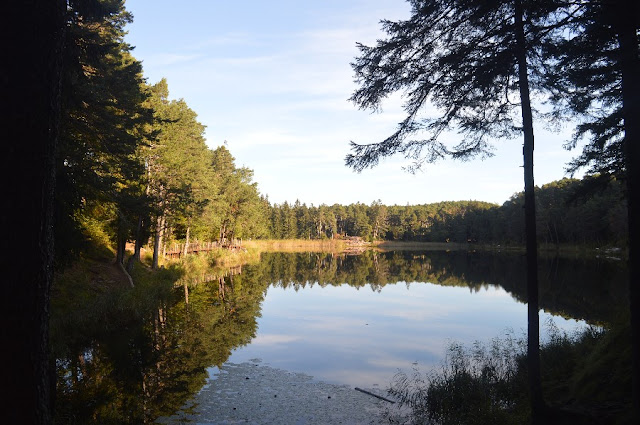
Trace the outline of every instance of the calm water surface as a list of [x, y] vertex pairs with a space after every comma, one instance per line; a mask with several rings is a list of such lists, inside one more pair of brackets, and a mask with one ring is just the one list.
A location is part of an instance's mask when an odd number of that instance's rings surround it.
[[[444, 286], [428, 282], [403, 282], [386, 284], [383, 288], [370, 287], [353, 287], [346, 284], [324, 287], [312, 283], [303, 288], [269, 286], [262, 307], [262, 314], [258, 321], [256, 335], [249, 345], [235, 350], [228, 361], [236, 363], [257, 359], [271, 366], [312, 375], [317, 379], [335, 383], [369, 387], [375, 385], [386, 386], [399, 370], [409, 370], [413, 367], [430, 368], [440, 364], [448, 344], [454, 341], [470, 344], [476, 341], [488, 341], [507, 332], [513, 332], [517, 336], [525, 335], [527, 324], [527, 305], [516, 300], [504, 289], [496, 285], [485, 285], [479, 288]], [[541, 311], [540, 320], [542, 324], [552, 323], [561, 329], [571, 331], [586, 324], [583, 320], [568, 319]]]
[[[420, 282], [388, 284], [377, 292], [368, 288], [354, 288], [345, 284], [335, 287], [310, 286], [299, 290], [269, 287], [264, 301], [256, 335], [249, 345], [235, 350], [228, 361], [242, 362], [257, 358], [271, 366], [309, 374], [318, 379], [335, 383], [369, 387], [375, 385], [386, 386], [398, 370], [409, 370], [416, 364], [423, 368], [439, 365], [449, 342], [456, 341], [469, 344], [475, 341], [488, 341], [510, 329], [519, 336], [526, 331], [527, 306], [516, 301], [502, 288], [491, 286], [475, 291], [460, 287], [446, 287]], [[541, 323], [551, 321], [563, 329], [571, 330], [583, 322], [542, 313]]]
[[[511, 331], [518, 337], [526, 331], [526, 292], [523, 255], [465, 252], [368, 252], [359, 256], [308, 253], [300, 254], [265, 253], [259, 264], [242, 267], [242, 271], [190, 285], [188, 305], [182, 288], [158, 302], [135, 327], [129, 323], [125, 329], [92, 330], [88, 337], [75, 334], [58, 357], [58, 398], [74, 412], [87, 407], [86, 416], [100, 422], [148, 422], [161, 415], [170, 415], [204, 385], [208, 373], [226, 362], [237, 363], [257, 359], [270, 366], [311, 375], [318, 380], [363, 387], [386, 387], [399, 370], [407, 371], [416, 366], [423, 370], [439, 366], [450, 342], [488, 341]], [[625, 271], [620, 262], [594, 259], [542, 258], [540, 262], [540, 284], [541, 324], [551, 322], [568, 332], [587, 323], [603, 323], [615, 316], [618, 310], [626, 307]]]

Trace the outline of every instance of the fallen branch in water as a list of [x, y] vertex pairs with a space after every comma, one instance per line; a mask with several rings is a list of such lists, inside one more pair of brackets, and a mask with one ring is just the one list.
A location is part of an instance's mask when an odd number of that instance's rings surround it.
[[356, 387], [355, 386], [355, 390], [372, 396], [382, 400], [390, 403], [395, 404], [395, 401], [393, 401], [384, 397], [378, 395], [363, 389]]

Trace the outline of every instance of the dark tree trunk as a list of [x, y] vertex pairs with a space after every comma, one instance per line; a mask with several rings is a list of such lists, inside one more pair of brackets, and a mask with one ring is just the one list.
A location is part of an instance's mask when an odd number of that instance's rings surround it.
[[640, 7], [636, 0], [623, 0], [618, 8], [619, 12], [615, 20], [621, 54], [620, 57], [622, 76], [623, 113], [625, 134], [625, 159], [627, 194], [629, 255], [628, 259], [632, 346], [632, 393], [633, 407], [636, 424], [640, 421], [640, 289], [640, 270], [637, 265], [640, 264], [640, 226], [638, 222], [640, 215], [640, 184], [638, 184], [640, 160], [640, 63], [638, 56], [638, 38], [636, 34], [640, 11]]
[[135, 243], [134, 252], [132, 258], [140, 263], [141, 257], [141, 250], [143, 242], [143, 235], [142, 237], [143, 231], [144, 221], [142, 216], [139, 216], [137, 225], [136, 230]]
[[526, 45], [524, 31], [522, 6], [520, 0], [515, 0], [515, 25], [517, 45], [516, 57], [518, 65], [519, 84], [523, 122], [524, 144], [523, 148], [525, 196], [524, 202], [525, 216], [527, 286], [528, 320], [528, 339], [527, 352], [528, 374], [532, 413], [532, 423], [537, 424], [542, 423], [542, 416], [544, 409], [544, 401], [542, 396], [539, 347], [539, 314], [537, 255], [537, 241], [534, 181], [534, 164], [533, 160], [534, 146], [533, 120], [531, 106], [527, 70]]
[[221, 246], [224, 245], [224, 242], [226, 238], [226, 226], [227, 228], [226, 219], [221, 225], [219, 235], [219, 242]]
[[49, 298], [52, 275], [54, 247], [53, 238], [53, 204], [55, 185], [55, 152], [59, 121], [64, 29], [65, 1], [51, 0], [37, 3], [14, 1], [3, 4], [1, 28], [4, 43], [3, 64], [0, 68], [1, 131], [2, 151], [0, 162], [3, 207], [1, 216], [3, 264], [3, 288], [0, 322], [2, 347], [2, 395], [0, 405], [0, 423], [47, 424], [52, 422], [52, 403], [55, 381], [48, 345], [49, 323]]

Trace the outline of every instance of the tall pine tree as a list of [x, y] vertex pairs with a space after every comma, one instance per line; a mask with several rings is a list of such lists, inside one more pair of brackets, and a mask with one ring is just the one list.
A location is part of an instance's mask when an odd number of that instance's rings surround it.
[[[477, 156], [483, 157], [491, 154], [490, 138], [523, 136], [528, 305], [528, 359], [533, 421], [540, 424], [544, 408], [540, 378], [537, 264], [537, 249], [533, 165], [534, 139], [531, 93], [543, 88], [541, 74], [545, 67], [540, 61], [543, 41], [556, 20], [557, 5], [553, 2], [526, 2], [519, 0], [494, 2], [449, 0], [445, 1], [411, 0], [412, 12], [408, 20], [395, 22], [383, 21], [383, 28], [388, 37], [371, 47], [359, 44], [360, 55], [352, 65], [359, 87], [350, 98], [358, 107], [377, 110], [388, 95], [398, 91], [404, 91], [406, 117], [399, 125], [397, 131], [381, 142], [362, 145], [351, 142], [352, 153], [346, 157], [346, 164], [358, 171], [377, 164], [381, 158], [398, 153], [413, 161], [412, 169], [418, 168], [425, 163], [448, 157], [465, 160]], [[457, 143], [449, 145], [442, 141], [442, 134], [454, 130], [460, 135]], [[431, 103], [441, 114], [435, 118], [422, 116]]]

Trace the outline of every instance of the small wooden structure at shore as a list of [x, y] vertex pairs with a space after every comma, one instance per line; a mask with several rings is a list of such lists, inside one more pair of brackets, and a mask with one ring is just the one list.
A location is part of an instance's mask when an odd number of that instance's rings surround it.
[[348, 255], [358, 255], [362, 253], [371, 247], [371, 243], [364, 241], [361, 237], [353, 236], [347, 236], [343, 238], [346, 243], [346, 247], [343, 251]]
[[196, 254], [202, 252], [206, 252], [217, 249], [227, 249], [232, 251], [243, 250], [242, 245], [242, 239], [225, 240], [221, 242], [217, 241], [211, 242], [197, 242], [185, 244], [183, 243], [177, 243], [173, 244], [164, 251], [165, 258], [180, 258], [185, 255]]

